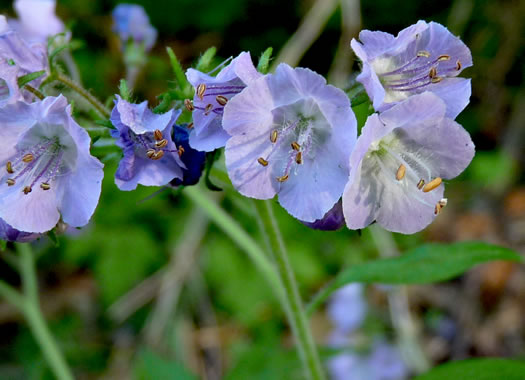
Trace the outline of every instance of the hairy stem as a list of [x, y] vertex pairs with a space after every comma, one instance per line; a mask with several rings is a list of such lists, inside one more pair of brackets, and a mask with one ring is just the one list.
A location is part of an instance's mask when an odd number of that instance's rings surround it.
[[71, 79], [61, 73], [57, 74], [55, 79], [64, 84], [73, 90], [81, 96], [93, 106], [104, 118], [108, 119], [110, 116], [110, 111], [94, 96], [88, 91]]
[[279, 275], [285, 291], [285, 306], [290, 324], [295, 337], [300, 355], [310, 379], [319, 380], [325, 378], [318, 354], [309, 326], [293, 271], [279, 230], [273, 213], [271, 201], [254, 201], [260, 218], [260, 222], [263, 230], [266, 234], [267, 241], [276, 261]]

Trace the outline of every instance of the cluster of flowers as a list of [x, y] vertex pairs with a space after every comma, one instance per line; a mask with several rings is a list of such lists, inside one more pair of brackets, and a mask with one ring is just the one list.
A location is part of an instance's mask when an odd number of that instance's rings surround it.
[[332, 380], [402, 380], [408, 377], [408, 369], [396, 347], [381, 338], [374, 339], [367, 349], [356, 349], [359, 345], [359, 336], [358, 331], [362, 326], [368, 311], [368, 307], [364, 295], [364, 286], [360, 284], [348, 284], [333, 294], [327, 310], [328, 316], [334, 325], [334, 329], [329, 338], [329, 345], [335, 349], [339, 349], [343, 351], [330, 359], [327, 364]]
[[[347, 95], [341, 90], [326, 83], [323, 77], [308, 69], [279, 65], [273, 74], [264, 75], [255, 69], [249, 53], [245, 52], [208, 73], [189, 68], [185, 75], [196, 91], [193, 100], [186, 99], [185, 106], [193, 114], [193, 122], [185, 125], [175, 125], [182, 111], [174, 109], [160, 115], [149, 110], [146, 103], [134, 104], [117, 96], [110, 120], [115, 128], [111, 133], [124, 154], [114, 180], [121, 190], [133, 190], [138, 186], [192, 185], [198, 181], [204, 165], [205, 153], [224, 147], [227, 171], [234, 187], [244, 196], [268, 200], [278, 195], [279, 203], [293, 216], [314, 229], [339, 229], [345, 222], [350, 229], [360, 229], [375, 221], [391, 231], [413, 233], [427, 226], [445, 205], [443, 180], [455, 177], [468, 165], [475, 152], [469, 134], [453, 120], [470, 100], [470, 81], [456, 76], [473, 63], [468, 48], [441, 25], [421, 21], [394, 36], [380, 32], [361, 31], [360, 42], [352, 41], [352, 48], [362, 61], [363, 69], [357, 80], [364, 86], [376, 112], [369, 117], [358, 139], [357, 122]], [[61, 220], [74, 227], [84, 226], [93, 214], [100, 196], [103, 165], [90, 154], [90, 136], [73, 119], [66, 98], [62, 96], [40, 99], [17, 85], [20, 76], [39, 71], [50, 72], [45, 42], [55, 34], [64, 32], [64, 26], [54, 13], [55, 1], [18, 0], [14, 3], [20, 20], [8, 23], [2, 15], [0, 21], [0, 164], [4, 168], [0, 178], [0, 240], [22, 240], [50, 230]], [[121, 4], [114, 12], [115, 30], [124, 45], [136, 44], [147, 50], [155, 43], [156, 33], [141, 7]], [[49, 23], [34, 22], [39, 12], [48, 16]], [[37, 87], [42, 80], [37, 78], [30, 84]]]

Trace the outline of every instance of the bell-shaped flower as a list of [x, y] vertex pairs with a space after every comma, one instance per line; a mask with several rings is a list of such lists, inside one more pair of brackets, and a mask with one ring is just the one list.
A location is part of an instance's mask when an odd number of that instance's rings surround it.
[[430, 91], [440, 97], [447, 105], [447, 117], [454, 119], [468, 104], [471, 92], [471, 80], [457, 77], [463, 69], [472, 65], [472, 59], [470, 51], [466, 45], [443, 26], [434, 22], [427, 23], [421, 20], [417, 23], [403, 30], [396, 37], [385, 32], [362, 30], [359, 35], [360, 42], [352, 40], [351, 45], [355, 53], [363, 63], [362, 71], [356, 79], [363, 84], [373, 104], [375, 110], [382, 111], [414, 94]]
[[180, 157], [184, 153], [173, 143], [171, 131], [174, 123], [182, 111], [171, 110], [163, 114], [155, 114], [147, 108], [147, 100], [139, 104], [132, 104], [122, 99], [118, 96], [112, 111], [110, 120], [116, 129], [111, 131], [111, 136], [117, 139], [116, 144], [123, 149], [124, 156], [121, 160], [115, 176], [115, 182], [119, 189], [125, 191], [134, 190], [138, 184], [146, 186], [162, 186], [177, 178], [182, 179], [182, 170], [186, 168]]
[[411, 234], [421, 230], [431, 223], [446, 204], [443, 180], [456, 177], [468, 166], [474, 155], [474, 146], [468, 133], [456, 122], [445, 116], [446, 110], [445, 104], [439, 97], [429, 92], [413, 96], [380, 114], [373, 114], [367, 120], [350, 159], [350, 176], [343, 195], [343, 210], [347, 226], [351, 229], [362, 229], [375, 221], [389, 231]]
[[230, 179], [237, 190], [245, 196], [260, 199], [269, 199], [278, 194], [279, 202], [291, 215], [304, 222], [313, 222], [324, 217], [340, 198], [349, 175], [349, 158], [356, 140], [356, 120], [348, 99], [343, 91], [327, 84], [323, 77], [308, 69], [300, 68], [293, 69], [285, 64], [280, 64], [275, 72], [251, 82], [242, 92], [231, 99], [225, 108], [222, 127], [232, 136], [227, 142], [225, 151], [226, 165]]
[[14, 3], [14, 8], [19, 18], [9, 20], [9, 25], [14, 31], [18, 32], [23, 39], [29, 43], [33, 43], [38, 42], [46, 45], [48, 38], [57, 34], [64, 32], [65, 28], [63, 22], [57, 17], [55, 12], [56, 4], [56, 0], [16, 0]]
[[0, 220], [0, 240], [12, 242], [29, 242], [34, 240], [41, 236], [41, 234], [35, 233], [31, 233], [20, 231], [14, 228], [1, 219]]
[[155, 43], [157, 38], [157, 31], [151, 24], [148, 16], [142, 6], [135, 4], [120, 4], [115, 7], [112, 14], [114, 22], [114, 32], [117, 33], [124, 47], [129, 41], [136, 44], [143, 44], [146, 51], [149, 51]]
[[98, 203], [103, 175], [103, 166], [97, 159], [90, 155], [90, 136], [71, 118], [71, 110], [64, 96], [48, 97], [43, 100], [29, 104], [22, 102], [6, 105], [0, 109], [0, 163], [4, 170], [0, 176], [0, 218], [17, 230], [28, 232], [44, 232], [52, 229], [60, 219], [73, 227], [81, 227], [88, 223]]
[[225, 146], [226, 142], [230, 136], [223, 128], [222, 123], [224, 108], [228, 101], [239, 93], [251, 82], [262, 75], [254, 68], [249, 52], [244, 52], [232, 60], [230, 64], [221, 70], [215, 77], [209, 74], [213, 73], [203, 73], [195, 69], [188, 69], [186, 73], [187, 79], [195, 88], [194, 102], [186, 101], [187, 108], [193, 111], [193, 128], [190, 134], [189, 143], [195, 149], [203, 151], [211, 151]]

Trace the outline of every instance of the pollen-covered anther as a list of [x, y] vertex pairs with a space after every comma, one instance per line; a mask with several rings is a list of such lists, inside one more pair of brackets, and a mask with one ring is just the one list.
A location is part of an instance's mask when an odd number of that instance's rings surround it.
[[155, 160], [159, 160], [160, 159], [164, 156], [164, 152], [160, 150], [161, 151], [154, 151], [156, 152], [152, 155], [151, 159]]
[[6, 182], [8, 186], [11, 186], [15, 185], [16, 181], [15, 180], [10, 178], [9, 180], [8, 178]]
[[194, 127], [194, 123], [192, 122], [190, 122], [187, 126], [188, 129], [192, 129]]
[[422, 189], [425, 184], [425, 181], [422, 179], [421, 178], [417, 184], [417, 188], [420, 190]]
[[184, 102], [184, 104], [187, 110], [191, 112], [193, 112], [195, 108], [194, 107], [193, 102], [189, 99], [185, 99]]
[[198, 96], [202, 101], [206, 90], [206, 85], [203, 83], [202, 83], [198, 85], [196, 89], [197, 96]]
[[28, 194], [32, 191], [32, 188], [29, 186], [25, 186], [23, 190], [23, 193], [27, 195]]
[[209, 113], [213, 110], [213, 105], [211, 104], [207, 104], [207, 105], [204, 110], [205, 111], [204, 113], [206, 116], [210, 114]]
[[437, 69], [434, 67], [432, 67], [429, 72], [429, 78], [433, 79], [434, 78], [437, 76]]
[[461, 70], [462, 66], [461, 62], [459, 61], [461, 60], [457, 60], [456, 63], [456, 67], [455, 67], [457, 71]]
[[50, 184], [49, 184], [45, 182], [44, 182], [40, 184], [40, 188], [45, 191], [49, 190], [51, 188]]
[[216, 95], [216, 100], [219, 105], [224, 106], [227, 104], [228, 100], [225, 96], [219, 95], [217, 97]]
[[177, 151], [180, 158], [184, 153], [185, 151], [186, 150], [182, 147], [184, 146], [179, 146]]
[[287, 179], [288, 181], [289, 175], [287, 174], [284, 175], [276, 178], [278, 182], [282, 182], [281, 183], [286, 181]]
[[302, 153], [300, 150], [296, 155], [295, 162], [298, 164], [302, 164], [303, 160], [302, 157]]
[[263, 158], [264, 157], [259, 157], [257, 160], [259, 164], [265, 167], [268, 166], [268, 161]]
[[273, 130], [270, 135], [270, 141], [273, 143], [275, 143], [277, 140], [278, 135], [278, 131], [277, 130]]
[[431, 78], [431, 82], [435, 84], [436, 83], [438, 83], [442, 81], [443, 79], [443, 77], [439, 77], [438, 76]]
[[168, 145], [168, 141], [167, 139], [163, 139], [161, 140], [156, 142], [155, 145], [158, 148], [163, 148], [167, 146]]
[[155, 140], [159, 141], [163, 140], [163, 136], [161, 131], [158, 129], [157, 128], [154, 132], [154, 136]]
[[438, 56], [437, 60], [438, 62], [441, 61], [447, 61], [451, 59], [450, 55], [443, 54], [443, 55]]
[[433, 190], [439, 186], [442, 182], [442, 179], [439, 177], [437, 177], [435, 178], [423, 187], [423, 192], [429, 192]]
[[30, 153], [27, 154], [26, 154], [22, 157], [22, 161], [26, 163], [29, 163], [33, 161], [34, 159], [34, 155]]
[[300, 150], [300, 146], [298, 142], [295, 141], [291, 143], [292, 150], [293, 148], [295, 151], [299, 151]]
[[396, 178], [399, 182], [400, 181], [404, 178], [406, 173], [406, 169], [405, 165], [401, 164], [398, 169], [396, 173]]
[[156, 152], [154, 149], [148, 149], [146, 153], [147, 157], [151, 159], [152, 159]]
[[14, 172], [14, 170], [13, 170], [11, 161], [8, 161], [6, 164], [6, 170], [9, 174], [13, 174]]
[[444, 198], [442, 199], [436, 203], [434, 213], [436, 214], [434, 215], [439, 215], [439, 214], [443, 208], [447, 205], [447, 198]]
[[417, 57], [423, 57], [428, 58], [430, 57], [430, 53], [427, 51], [420, 51], [417, 53]]

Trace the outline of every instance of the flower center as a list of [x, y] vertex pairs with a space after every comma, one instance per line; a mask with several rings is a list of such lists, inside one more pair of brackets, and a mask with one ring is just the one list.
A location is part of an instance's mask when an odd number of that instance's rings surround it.
[[10, 186], [14, 186], [19, 183], [23, 185], [22, 192], [27, 195], [32, 192], [35, 185], [39, 183], [42, 190], [46, 191], [51, 189], [51, 184], [58, 176], [66, 174], [70, 170], [70, 166], [66, 165], [64, 161], [65, 146], [61, 145], [58, 137], [51, 138], [41, 138], [37, 144], [33, 145], [28, 148], [20, 150], [5, 163], [5, 173], [2, 182]]
[[219, 85], [207, 85], [202, 83], [197, 86], [195, 90], [198, 99], [201, 99], [195, 105], [188, 102], [185, 103], [188, 110], [192, 111], [195, 109], [203, 111], [206, 116], [212, 113], [222, 116], [224, 107], [231, 98], [242, 91], [246, 86], [239, 80], [235, 80], [229, 83], [231, 84]]
[[152, 160], [158, 160], [162, 158], [166, 152], [177, 152], [181, 157], [184, 152], [184, 148], [181, 146], [176, 150], [167, 149], [168, 141], [158, 129], [153, 132], [141, 134], [136, 134], [130, 129], [128, 132], [129, 137], [134, 144], [134, 148], [137, 155], [146, 157]]

